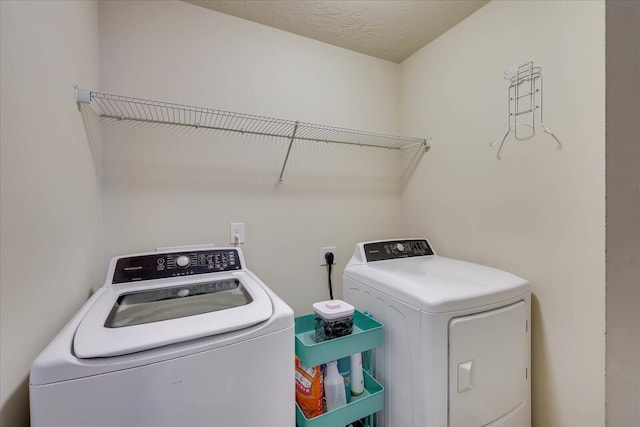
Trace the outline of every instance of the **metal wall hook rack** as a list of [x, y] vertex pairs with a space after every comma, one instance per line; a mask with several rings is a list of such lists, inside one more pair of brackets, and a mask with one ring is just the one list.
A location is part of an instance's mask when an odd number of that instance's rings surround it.
[[[507, 93], [507, 129], [503, 136], [490, 144], [491, 148], [499, 143], [497, 155], [499, 159], [506, 138], [512, 131], [516, 140], [526, 140], [532, 138], [536, 132], [536, 124], [538, 124], [542, 131], [552, 136], [559, 145], [560, 143], [549, 127], [542, 122], [543, 81], [540, 67], [535, 67], [533, 61], [526, 61], [514, 67], [504, 71], [504, 78], [510, 81]], [[523, 128], [530, 129], [528, 133], [523, 133]]]
[[396, 150], [407, 150], [422, 147], [427, 152], [431, 145], [431, 138], [426, 139], [414, 137], [401, 136], [369, 131], [329, 126], [227, 111], [204, 107], [173, 103], [80, 89], [74, 85], [75, 97], [77, 104], [86, 104], [95, 112], [98, 117], [152, 123], [157, 123], [227, 131], [248, 134], [284, 138], [290, 141], [279, 178], [281, 184], [294, 141], [312, 141]]

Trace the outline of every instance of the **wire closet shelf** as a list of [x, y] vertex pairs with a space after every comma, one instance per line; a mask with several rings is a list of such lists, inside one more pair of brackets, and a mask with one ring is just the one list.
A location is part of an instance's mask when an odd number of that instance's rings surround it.
[[282, 183], [287, 161], [294, 141], [311, 141], [398, 150], [408, 150], [423, 147], [426, 151], [430, 146], [431, 140], [427, 139], [316, 124], [228, 111], [205, 107], [188, 105], [80, 89], [75, 87], [75, 95], [77, 104], [90, 104], [90, 107], [98, 117], [152, 123], [157, 123], [226, 131], [263, 136], [287, 138], [290, 142], [279, 179]]

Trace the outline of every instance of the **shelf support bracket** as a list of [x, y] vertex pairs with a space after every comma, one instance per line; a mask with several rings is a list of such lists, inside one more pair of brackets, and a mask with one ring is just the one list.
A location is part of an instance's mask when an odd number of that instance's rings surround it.
[[74, 87], [74, 91], [76, 103], [83, 103], [87, 104], [91, 103], [91, 91], [86, 89], [79, 89], [77, 84], [75, 84]]
[[293, 142], [295, 138], [299, 123], [300, 122], [296, 121], [294, 127], [290, 140], [287, 152], [284, 161], [279, 178], [279, 182], [281, 185], [284, 181], [283, 180], [283, 176], [286, 166], [291, 150]]

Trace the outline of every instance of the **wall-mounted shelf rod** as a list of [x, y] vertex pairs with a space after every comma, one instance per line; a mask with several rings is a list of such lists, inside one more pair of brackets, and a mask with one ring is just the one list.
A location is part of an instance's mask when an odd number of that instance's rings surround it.
[[310, 141], [354, 145], [365, 147], [382, 148], [400, 150], [422, 147], [427, 151], [431, 144], [431, 139], [403, 136], [287, 120], [197, 106], [193, 106], [80, 89], [75, 86], [75, 95], [77, 104], [88, 104], [98, 117], [143, 122], [175, 125], [243, 133], [262, 136], [285, 138], [290, 141], [280, 176], [281, 183], [289, 155], [294, 141]]
[[283, 177], [286, 166], [291, 150], [293, 143], [295, 139], [299, 123], [296, 123], [294, 127], [287, 151], [279, 177], [279, 183], [283, 183]]

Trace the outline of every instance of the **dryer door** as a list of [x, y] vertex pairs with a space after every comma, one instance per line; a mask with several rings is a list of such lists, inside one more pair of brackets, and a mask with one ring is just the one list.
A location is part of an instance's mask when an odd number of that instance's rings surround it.
[[504, 416], [524, 403], [527, 399], [528, 381], [528, 312], [525, 302], [521, 301], [499, 309], [467, 316], [454, 318], [449, 323], [449, 427], [484, 426]]

